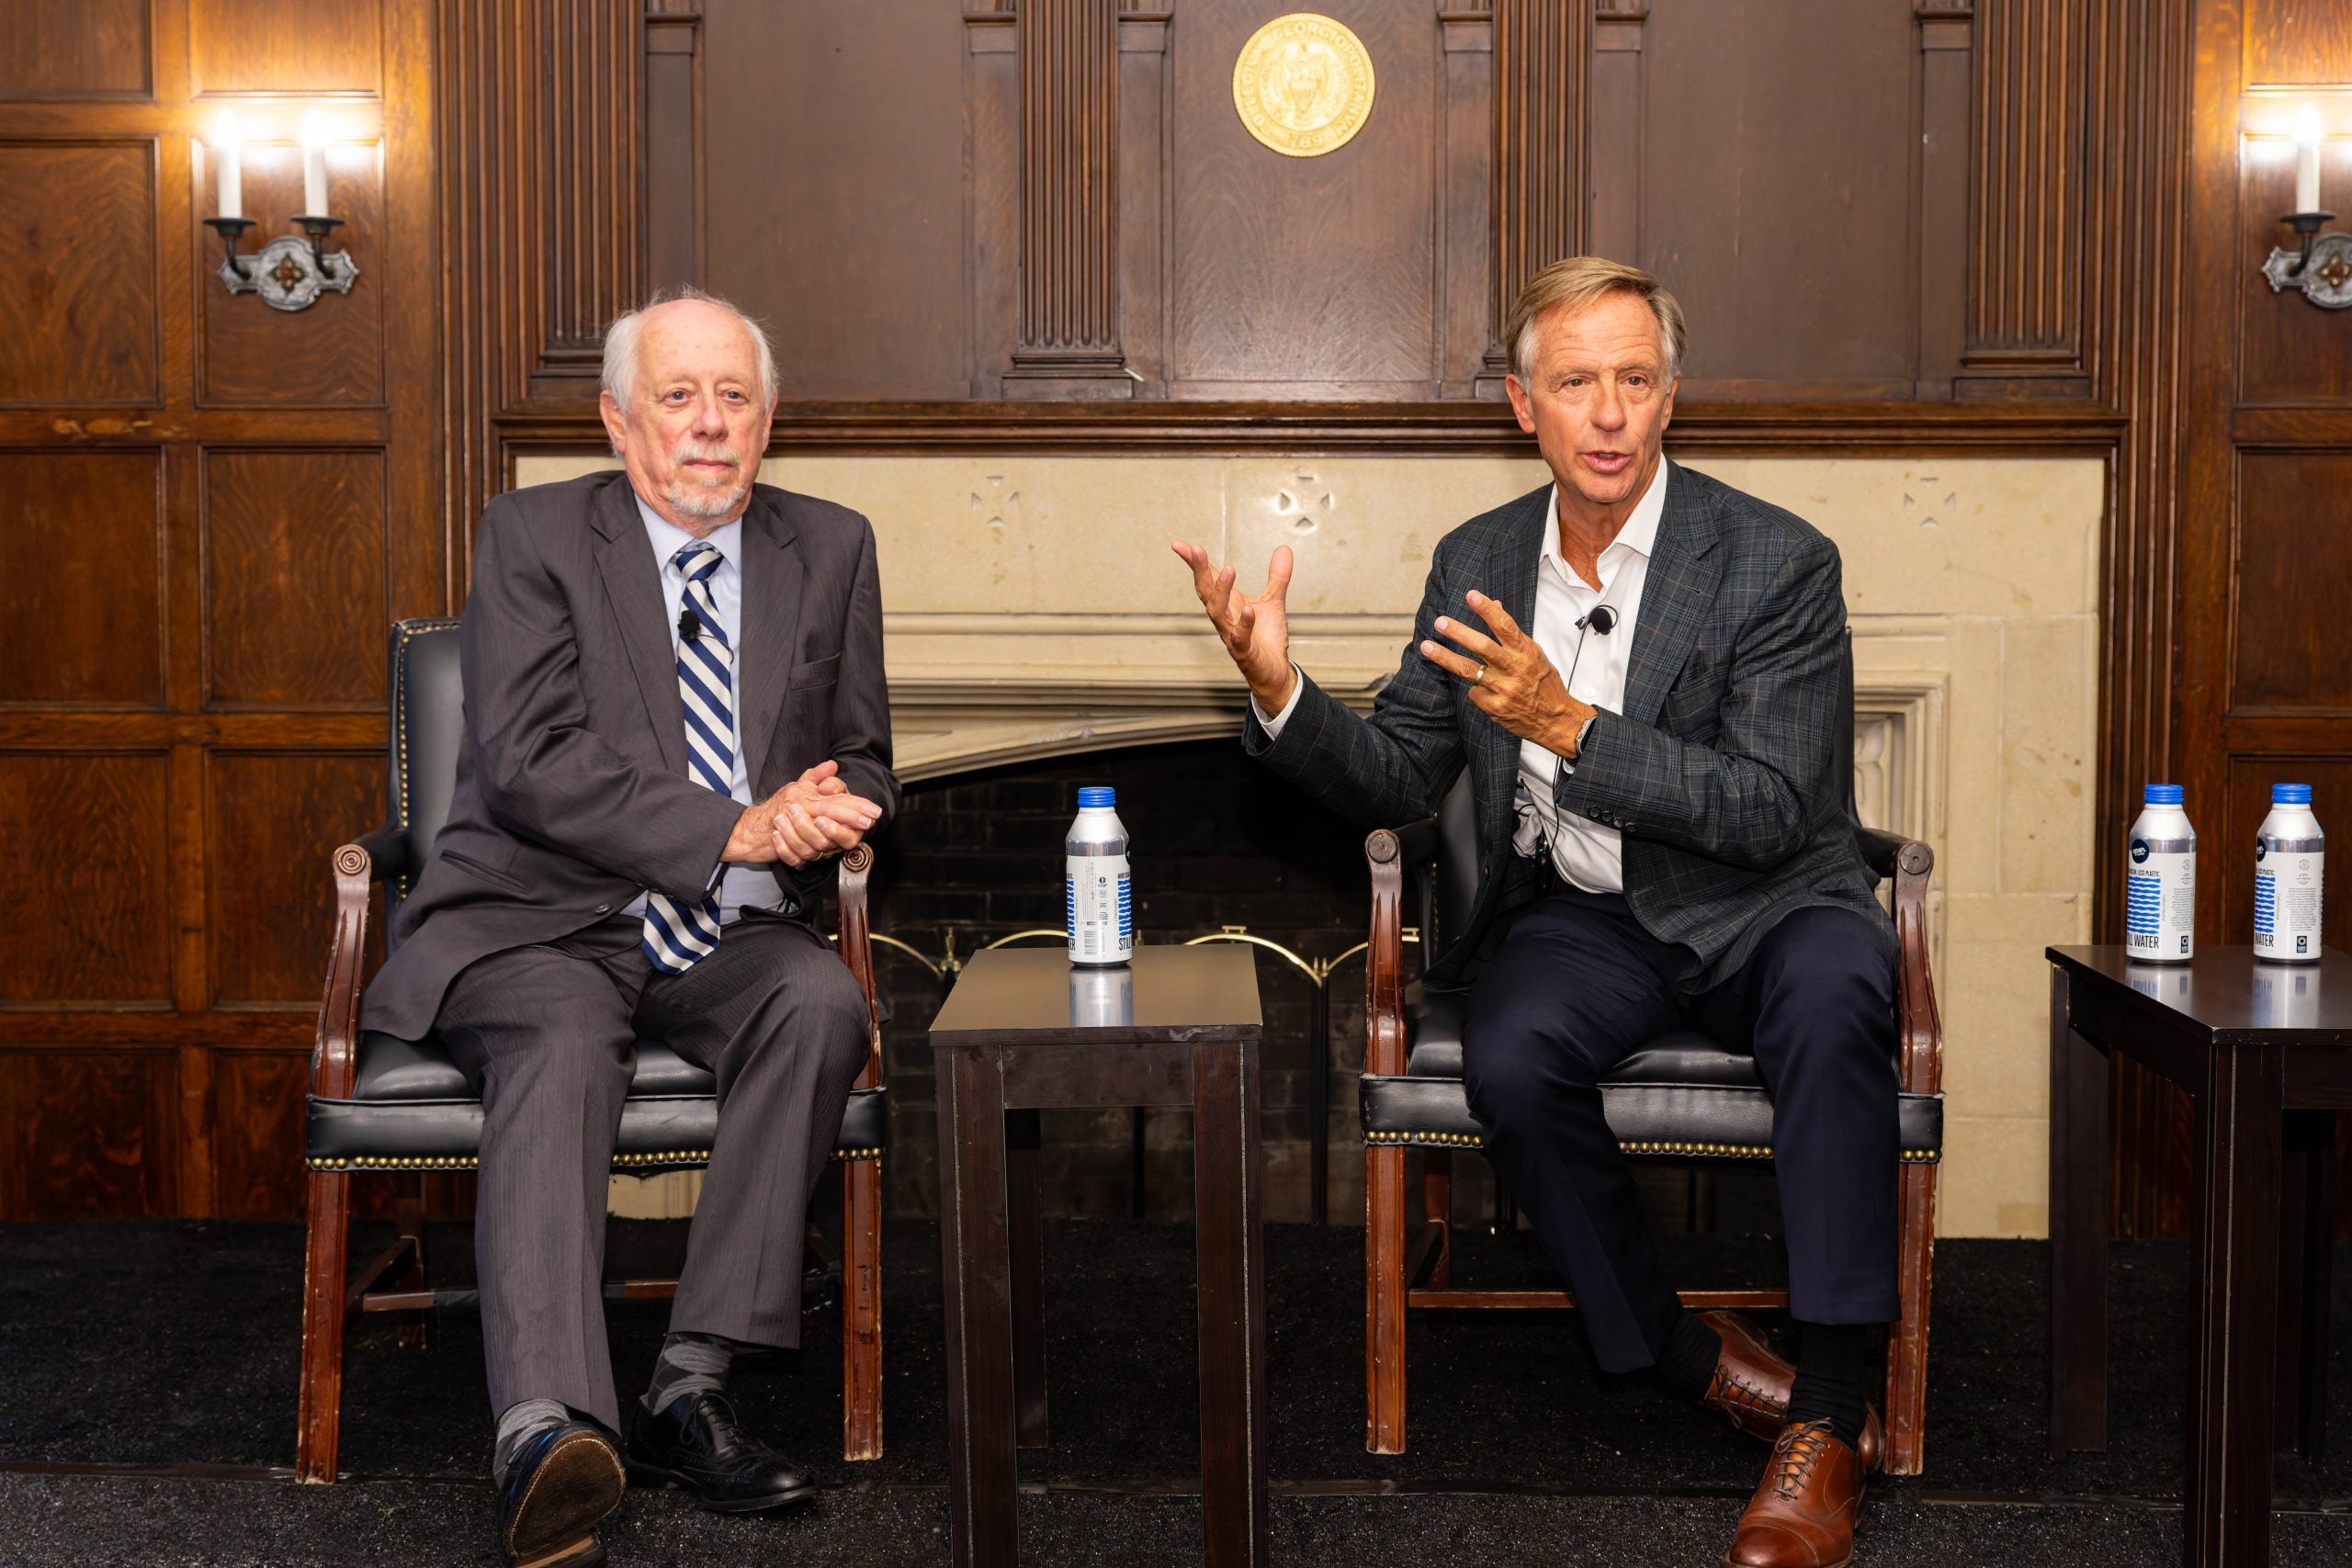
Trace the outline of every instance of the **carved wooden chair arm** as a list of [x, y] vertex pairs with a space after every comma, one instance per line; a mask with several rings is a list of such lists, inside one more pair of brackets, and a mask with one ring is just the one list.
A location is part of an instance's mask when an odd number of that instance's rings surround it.
[[1872, 869], [1894, 881], [1894, 915], [1898, 941], [1897, 1004], [1901, 1074], [1905, 1091], [1929, 1095], [1940, 1091], [1941, 1049], [1940, 1024], [1929, 962], [1927, 926], [1927, 898], [1935, 854], [1928, 843], [1866, 827], [1857, 829], [1858, 842]]
[[1424, 864], [1435, 858], [1437, 841], [1434, 817], [1396, 829], [1375, 829], [1365, 839], [1365, 853], [1371, 875], [1372, 894], [1366, 955], [1367, 1073], [1396, 1077], [1405, 1073], [1408, 1051], [1403, 1001], [1404, 976], [1402, 902], [1407, 864]]
[[875, 1088], [882, 1082], [882, 1059], [876, 984], [870, 926], [868, 886], [875, 853], [869, 845], [860, 844], [843, 853], [839, 860], [836, 885], [839, 953], [856, 978], [866, 1003], [869, 1020], [869, 1056], [854, 1085], [858, 1089]]

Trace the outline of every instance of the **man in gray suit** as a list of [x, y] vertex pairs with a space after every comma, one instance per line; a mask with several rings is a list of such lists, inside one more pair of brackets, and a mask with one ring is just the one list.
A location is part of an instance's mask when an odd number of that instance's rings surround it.
[[[1864, 1369], [1867, 1327], [1895, 1317], [1896, 1092], [1892, 934], [1845, 814], [1845, 781], [1836, 777], [1846, 619], [1837, 547], [1799, 518], [1661, 457], [1686, 337], [1681, 310], [1649, 274], [1594, 258], [1574, 258], [1532, 278], [1510, 322], [1509, 397], [1553, 472], [1554, 483], [1458, 527], [1438, 544], [1408, 651], [1366, 721], [1331, 698], [1289, 661], [1284, 605], [1292, 558], [1277, 549], [1263, 594], [1245, 596], [1199, 547], [1179, 544], [1204, 607], [1252, 691], [1246, 749], [1344, 815], [1368, 826], [1420, 818], [1470, 770], [1484, 874], [1476, 913], [1430, 973], [1431, 985], [1467, 987], [1464, 1078], [1489, 1153], [1575, 1293], [1600, 1364], [1611, 1372], [1654, 1366], [1666, 1384], [1776, 1446], [1725, 1562], [1732, 1568], [1823, 1568], [1849, 1555], [1852, 1517], [1881, 1439]], [[1695, 1028], [1753, 1055], [1775, 1106], [1775, 1152], [1801, 1350], [1793, 1370], [1737, 1317], [1688, 1313], [1663, 1275], [1624, 1156], [1602, 1117], [1599, 1081], [1645, 1042], [1673, 1028]]]
[[[466, 722], [450, 817], [401, 920], [398, 944], [365, 996], [366, 1026], [412, 1039], [435, 1030], [484, 1098], [476, 1235], [503, 1550], [514, 1564], [601, 1562], [595, 1529], [629, 1478], [685, 1486], [707, 1507], [747, 1512], [808, 1497], [808, 1473], [738, 1429], [724, 1380], [739, 1348], [797, 1344], [803, 1217], [868, 1049], [870, 1019], [860, 987], [811, 921], [833, 856], [875, 829], [895, 807], [874, 535], [864, 518], [839, 506], [752, 482], [775, 407], [773, 354], [760, 327], [726, 303], [688, 292], [621, 317], [605, 335], [603, 419], [626, 470], [508, 493], [484, 512], [460, 635]], [[645, 1397], [618, 1404], [600, 1305], [610, 1156], [640, 1035], [655, 1037], [717, 1077], [719, 1123], [662, 1352]]]

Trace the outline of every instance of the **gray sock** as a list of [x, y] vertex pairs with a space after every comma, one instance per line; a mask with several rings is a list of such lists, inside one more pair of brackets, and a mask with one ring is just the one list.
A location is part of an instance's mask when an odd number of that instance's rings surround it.
[[723, 1392], [738, 1343], [723, 1336], [689, 1332], [667, 1334], [643, 1404], [649, 1412], [658, 1414], [678, 1399], [692, 1393]]
[[508, 1407], [500, 1417], [493, 1449], [492, 1466], [493, 1482], [503, 1489], [515, 1454], [526, 1440], [538, 1433], [569, 1421], [571, 1414], [562, 1404], [549, 1399], [541, 1398], [521, 1401]]

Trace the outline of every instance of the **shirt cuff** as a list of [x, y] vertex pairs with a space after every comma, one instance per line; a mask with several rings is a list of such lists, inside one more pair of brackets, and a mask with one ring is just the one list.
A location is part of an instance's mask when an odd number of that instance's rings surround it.
[[1278, 739], [1283, 727], [1295, 708], [1303, 694], [1305, 683], [1303, 672], [1293, 663], [1294, 685], [1292, 694], [1279, 713], [1269, 716], [1253, 694], [1250, 698], [1250, 705], [1253, 715], [1271, 739]]
[[1575, 757], [1563, 757], [1560, 761], [1560, 770], [1565, 774], [1575, 772], [1576, 760], [1582, 757], [1587, 742], [1599, 716], [1596, 712], [1582, 722], [1572, 742]]

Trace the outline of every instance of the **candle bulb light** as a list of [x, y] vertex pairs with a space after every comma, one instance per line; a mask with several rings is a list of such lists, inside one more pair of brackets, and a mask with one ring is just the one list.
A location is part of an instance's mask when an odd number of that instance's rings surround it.
[[2294, 137], [2297, 152], [2294, 212], [2301, 213], [2320, 211], [2320, 164], [2322, 135], [2319, 118], [2313, 107], [2306, 102], [2298, 108], [2294, 120]]
[[323, 120], [314, 109], [305, 119], [302, 131], [304, 193], [302, 212], [307, 215], [324, 216], [329, 213], [326, 168], [326, 134]]
[[233, 113], [224, 108], [216, 118], [211, 146], [216, 166], [217, 215], [222, 218], [234, 219], [242, 217], [242, 158], [238, 127]]

